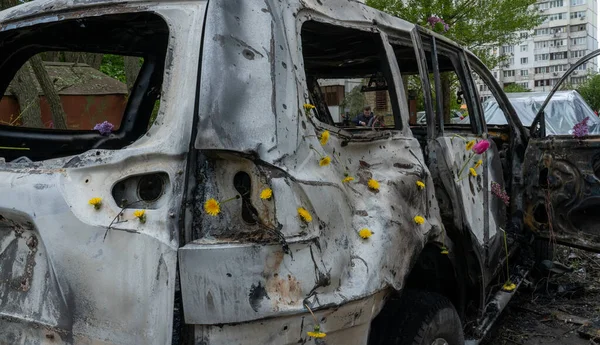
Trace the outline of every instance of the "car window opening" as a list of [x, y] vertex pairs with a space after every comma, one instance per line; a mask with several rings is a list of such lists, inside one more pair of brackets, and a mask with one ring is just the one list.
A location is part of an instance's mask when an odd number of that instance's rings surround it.
[[19, 35], [18, 41], [12, 34], [0, 34], [3, 49], [0, 53], [0, 104], [0, 156], [9, 162], [19, 157], [26, 161], [36, 161], [78, 154], [93, 148], [102, 149], [119, 149], [132, 143], [144, 134], [157, 116], [168, 40], [168, 26], [159, 16], [148, 13], [110, 15], [42, 24], [18, 29]]
[[374, 33], [341, 27], [308, 20], [302, 27], [302, 50], [310, 102], [316, 106], [315, 111], [318, 120], [325, 123], [349, 130], [364, 130], [401, 129], [400, 113], [391, 75], [380, 36]]

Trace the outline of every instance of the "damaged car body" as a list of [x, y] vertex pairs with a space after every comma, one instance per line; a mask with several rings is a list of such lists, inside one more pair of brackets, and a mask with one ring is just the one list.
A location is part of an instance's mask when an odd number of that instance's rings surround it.
[[526, 184], [526, 190], [523, 194], [525, 219], [527, 227], [542, 239], [539, 244], [543, 260], [552, 255], [554, 243], [560, 243], [592, 251], [600, 252], [600, 229], [598, 214], [594, 211], [600, 203], [600, 139], [597, 128], [597, 117], [593, 121], [583, 117], [582, 121], [574, 125], [570, 135], [555, 135], [548, 130], [547, 107], [553, 99], [553, 96], [571, 73], [586, 62], [600, 55], [599, 49], [583, 57], [571, 67], [553, 88], [533, 120], [531, 128], [531, 138], [526, 155], [528, 164], [524, 167]]
[[[352, 1], [151, 1], [40, 0], [0, 12], [0, 90], [23, 105], [18, 91], [38, 53], [77, 52], [134, 57], [140, 71], [119, 106], [103, 91], [87, 97], [84, 110], [109, 108], [93, 104], [116, 104], [119, 122], [108, 126], [100, 116], [94, 129], [85, 119], [74, 120], [65, 103], [65, 126], [30, 127], [27, 107], [16, 108], [20, 119], [0, 124], [0, 191], [9, 198], [0, 198], [0, 340], [12, 344], [299, 344], [412, 344], [420, 327], [444, 319], [442, 326], [423, 337], [422, 343], [477, 344], [515, 292], [501, 287], [509, 282], [517, 287], [528, 269], [513, 263], [507, 273], [506, 261], [518, 251], [517, 238], [524, 235], [528, 218], [524, 161], [531, 153], [528, 133], [490, 72], [476, 57], [445, 37]], [[335, 79], [370, 80], [361, 90], [373, 99], [379, 128], [347, 126], [335, 121], [327, 105], [330, 99], [323, 86]], [[466, 124], [447, 122], [442, 80], [451, 73], [457, 80], [471, 120]], [[488, 132], [474, 81], [475, 74], [489, 86], [508, 122]], [[411, 75], [424, 87], [425, 124], [411, 118], [412, 100], [403, 80]], [[83, 89], [100, 83], [80, 73], [76, 79]]]

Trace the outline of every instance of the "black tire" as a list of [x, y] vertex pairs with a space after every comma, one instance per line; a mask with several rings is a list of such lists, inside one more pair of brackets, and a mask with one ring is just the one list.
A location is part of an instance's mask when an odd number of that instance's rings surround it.
[[536, 264], [541, 262], [547, 260], [553, 261], [554, 257], [554, 243], [551, 242], [551, 240], [544, 238], [535, 238], [533, 242], [533, 248], [534, 256]]
[[[409, 290], [404, 292], [400, 300], [388, 302], [384, 310], [378, 325], [373, 325], [369, 340], [369, 345], [432, 345], [436, 339], [444, 339], [448, 345], [464, 345], [464, 336], [461, 321], [452, 303], [446, 298], [438, 294], [424, 291]], [[443, 345], [443, 341], [437, 344]], [[373, 332], [383, 332], [378, 334]]]

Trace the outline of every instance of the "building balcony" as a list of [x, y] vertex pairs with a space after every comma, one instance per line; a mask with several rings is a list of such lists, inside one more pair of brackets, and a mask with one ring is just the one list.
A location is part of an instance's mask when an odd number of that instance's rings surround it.
[[569, 38], [577, 38], [586, 37], [588, 36], [588, 32], [585, 30], [581, 31], [571, 32], [569, 34]]
[[562, 52], [566, 52], [570, 49], [565, 45], [561, 46], [553, 46], [549, 47], [549, 52], [552, 53]]

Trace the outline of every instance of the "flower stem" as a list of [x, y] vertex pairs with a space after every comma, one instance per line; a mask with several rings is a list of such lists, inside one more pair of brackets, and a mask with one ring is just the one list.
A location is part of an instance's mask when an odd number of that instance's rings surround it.
[[506, 255], [507, 274], [507, 278], [509, 282], [510, 281], [510, 277], [509, 260], [509, 255], [507, 243], [507, 238], [506, 231], [502, 229], [504, 236], [504, 244]]
[[323, 158], [323, 155], [320, 154], [312, 145], [312, 144], [308, 147], [314, 151], [322, 158]]
[[316, 317], [309, 306], [306, 304], [303, 305], [309, 310], [309, 311], [313, 317], [315, 321], [316, 324], [318, 324], [318, 321]]
[[240, 198], [240, 195], [236, 195], [236, 196], [225, 200], [220, 202], [222, 204], [223, 204], [230, 201], [235, 200]]
[[451, 141], [456, 137], [460, 138], [461, 139], [466, 142], [468, 141], [467, 139], [457, 134], [455, 134], [451, 137]]
[[464, 164], [458, 174], [459, 179], [460, 178], [466, 167], [469, 162], [471, 161], [475, 154], [473, 153], [471, 153], [470, 157], [466, 160]]

